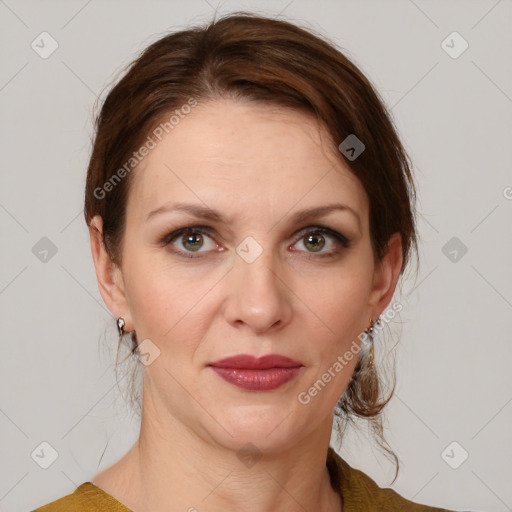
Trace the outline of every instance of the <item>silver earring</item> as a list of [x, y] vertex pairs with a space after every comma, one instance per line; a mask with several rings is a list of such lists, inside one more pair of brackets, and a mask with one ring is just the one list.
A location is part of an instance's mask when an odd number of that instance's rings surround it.
[[365, 331], [368, 336], [370, 344], [369, 366], [372, 371], [374, 370], [374, 339], [375, 335], [374, 330], [374, 326], [376, 325], [380, 327], [381, 323], [380, 316], [378, 316], [376, 320], [370, 319], [370, 323], [369, 327]]
[[117, 326], [119, 334], [120, 338], [121, 337], [124, 335], [124, 331], [125, 321], [123, 317], [119, 317], [117, 320]]

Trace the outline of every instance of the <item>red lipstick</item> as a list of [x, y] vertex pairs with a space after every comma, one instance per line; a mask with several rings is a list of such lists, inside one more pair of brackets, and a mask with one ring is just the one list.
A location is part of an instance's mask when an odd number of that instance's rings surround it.
[[284, 356], [272, 354], [257, 358], [251, 355], [241, 354], [216, 361], [208, 365], [223, 379], [232, 384], [243, 389], [254, 391], [266, 391], [276, 389], [292, 379], [298, 375], [303, 365], [299, 362]]

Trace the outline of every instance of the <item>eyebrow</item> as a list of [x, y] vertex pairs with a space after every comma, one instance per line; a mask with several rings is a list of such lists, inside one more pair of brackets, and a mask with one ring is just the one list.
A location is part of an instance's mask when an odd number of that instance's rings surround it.
[[[229, 219], [216, 210], [203, 205], [184, 203], [175, 203], [173, 204], [166, 204], [150, 212], [146, 217], [146, 221], [158, 215], [175, 211], [188, 213], [198, 218], [220, 223], [229, 224]], [[356, 217], [359, 227], [361, 227], [361, 220], [359, 215], [356, 210], [347, 205], [339, 203], [335, 203], [302, 210], [294, 213], [290, 218], [290, 223], [299, 223], [314, 218], [325, 216], [330, 213], [338, 210], [351, 212]]]

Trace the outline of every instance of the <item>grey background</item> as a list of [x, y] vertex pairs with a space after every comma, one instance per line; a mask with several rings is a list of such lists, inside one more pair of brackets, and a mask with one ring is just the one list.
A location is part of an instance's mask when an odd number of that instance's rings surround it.
[[[122, 456], [137, 437], [138, 423], [123, 398], [125, 379], [117, 387], [113, 369], [117, 339], [114, 323], [97, 290], [86, 227], [81, 212], [93, 103], [106, 84], [145, 46], [168, 31], [211, 19], [215, 8], [221, 13], [244, 9], [285, 16], [292, 21], [304, 22], [342, 46], [377, 86], [394, 115], [399, 130], [415, 164], [420, 200], [421, 263], [417, 279], [403, 282], [401, 337], [397, 350], [398, 387], [387, 411], [387, 438], [401, 460], [401, 473], [392, 487], [412, 500], [453, 509], [497, 511], [512, 510], [512, 477], [511, 258], [511, 1], [371, 1], [297, 0], [249, 2], [203, 0], [163, 2], [81, 0], [64, 2], [0, 0], [0, 96], [2, 149], [0, 199], [0, 320], [2, 341], [0, 418], [1, 438], [0, 511], [25, 511], [64, 495]], [[381, 485], [389, 485], [393, 468], [375, 448], [362, 425], [360, 434], [351, 431], [340, 453], [354, 466], [364, 470]], [[59, 43], [56, 51], [44, 60], [30, 45], [45, 30]], [[458, 58], [452, 58], [440, 44], [455, 30], [470, 44]], [[59, 453], [56, 461], [45, 470], [32, 457], [45, 441]], [[455, 470], [441, 454], [454, 440], [459, 444], [448, 453], [451, 464], [459, 463], [463, 448], [470, 457]], [[58, 250], [43, 261], [40, 245], [46, 236]], [[463, 44], [452, 37], [446, 41], [455, 52]]]

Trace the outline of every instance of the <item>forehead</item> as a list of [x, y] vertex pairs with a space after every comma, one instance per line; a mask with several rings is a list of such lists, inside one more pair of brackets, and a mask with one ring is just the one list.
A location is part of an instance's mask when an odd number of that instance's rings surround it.
[[128, 208], [140, 218], [159, 205], [174, 199], [200, 201], [214, 209], [232, 208], [234, 213], [249, 215], [251, 211], [258, 216], [281, 215], [296, 204], [302, 207], [341, 200], [364, 215], [367, 208], [365, 191], [358, 180], [340, 158], [335, 156], [336, 146], [325, 129], [312, 116], [295, 110], [254, 103], [223, 100], [200, 104], [166, 135], [157, 144], [134, 172]]

